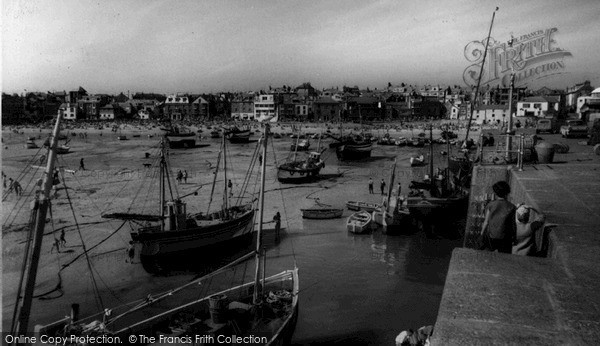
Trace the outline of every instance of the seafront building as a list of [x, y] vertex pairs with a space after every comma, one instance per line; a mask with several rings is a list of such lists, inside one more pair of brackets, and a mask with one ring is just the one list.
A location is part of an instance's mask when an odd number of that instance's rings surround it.
[[[282, 121], [352, 121], [356, 122], [403, 121], [432, 118], [466, 120], [472, 115], [475, 123], [505, 123], [508, 112], [510, 88], [494, 88], [482, 87], [476, 104], [471, 103], [475, 98], [474, 92], [469, 88], [453, 85], [426, 84], [422, 85], [390, 84], [384, 89], [362, 89], [357, 86], [332, 87], [319, 90], [307, 82], [295, 87], [285, 85], [265, 90], [236, 93], [201, 94], [177, 93], [167, 95], [123, 92], [115, 96], [89, 93], [82, 86], [71, 91], [39, 92], [29, 92], [24, 95], [3, 95], [2, 110], [3, 123], [8, 124], [26, 121], [32, 122], [49, 119], [62, 110], [66, 119], [71, 121], [90, 120], [136, 120], [167, 119], [179, 121], [228, 120], [257, 120], [269, 117]], [[596, 112], [597, 97], [592, 95], [593, 87], [586, 81], [561, 91], [544, 87], [534, 91], [521, 86], [513, 89], [512, 115], [524, 119], [533, 119], [546, 116], [581, 117], [590, 112]]]

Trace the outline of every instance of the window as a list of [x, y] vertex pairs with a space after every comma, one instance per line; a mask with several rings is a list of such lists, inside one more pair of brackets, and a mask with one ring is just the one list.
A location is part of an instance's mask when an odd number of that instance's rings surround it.
[[526, 103], [524, 103], [523, 106], [523, 108], [529, 108], [530, 106], [530, 104]]
[[541, 104], [540, 103], [536, 103], [532, 106], [537, 109], [541, 108]]

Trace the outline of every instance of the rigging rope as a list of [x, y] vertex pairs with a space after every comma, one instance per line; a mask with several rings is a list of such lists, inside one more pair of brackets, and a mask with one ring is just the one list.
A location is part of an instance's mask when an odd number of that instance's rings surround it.
[[87, 263], [90, 273], [93, 284], [94, 289], [95, 297], [99, 303], [103, 311], [104, 309], [104, 305], [98, 289], [94, 274], [92, 270], [92, 266], [88, 255], [83, 237], [80, 229], [77, 220], [66, 184], [64, 180], [64, 174], [63, 177], [63, 183], [65, 186], [65, 191], [66, 195], [76, 226], [81, 242], [86, 258]]

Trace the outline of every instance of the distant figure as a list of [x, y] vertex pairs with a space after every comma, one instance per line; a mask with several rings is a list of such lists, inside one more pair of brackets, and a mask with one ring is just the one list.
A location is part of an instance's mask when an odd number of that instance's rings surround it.
[[504, 253], [512, 253], [512, 243], [515, 236], [515, 206], [506, 199], [510, 192], [510, 187], [506, 181], [499, 181], [492, 186], [494, 193], [498, 198], [488, 203], [485, 208], [485, 217], [480, 234], [482, 238], [482, 249], [487, 249], [491, 251], [498, 251]]
[[537, 250], [536, 245], [537, 232], [544, 231], [545, 216], [536, 209], [527, 205], [522, 204], [517, 207], [515, 214], [516, 214], [516, 240], [512, 247], [512, 254], [526, 256], [535, 255]]
[[55, 239], [51, 249], [50, 253], [53, 253], [56, 248], [57, 253], [61, 253], [60, 248], [60, 240], [56, 238]]
[[19, 182], [15, 180], [13, 183], [13, 187], [17, 196], [21, 196], [22, 194], [22, 188]]
[[46, 159], [46, 157], [43, 153], [40, 157], [39, 161], [40, 165], [44, 164]]
[[380, 184], [381, 194], [382, 195], [384, 195], [384, 192], [386, 184], [384, 180], [385, 179], [382, 179]]
[[373, 182], [372, 178], [369, 178], [368, 186], [369, 188], [369, 193], [371, 194], [375, 193], [373, 191]]
[[80, 160], [80, 164], [79, 169], [81, 170], [85, 170], [84, 162], [84, 158], [81, 158]]
[[263, 166], [262, 165], [262, 154], [259, 154], [259, 165]]
[[134, 246], [133, 241], [129, 241], [129, 245], [127, 249], [127, 256], [128, 256], [125, 261], [127, 263], [133, 263], [133, 260], [135, 256], [135, 250]]
[[229, 196], [232, 197], [233, 195], [233, 185], [231, 180], [229, 180], [228, 183]]
[[184, 170], [182, 177], [185, 184], [186, 183], [187, 185], [187, 181], [188, 175], [187, 170]]
[[181, 183], [183, 176], [183, 174], [181, 170], [178, 170], [176, 177], [177, 182], [180, 183]]
[[13, 190], [14, 186], [14, 182], [12, 178], [9, 178], [8, 191], [7, 195]]
[[279, 212], [277, 212], [273, 218], [273, 220], [275, 223], [275, 238], [277, 242], [279, 242], [280, 236], [281, 218], [281, 216]]
[[65, 236], [65, 230], [63, 229], [61, 230], [60, 241], [60, 245], [64, 247], [65, 246], [67, 242]]

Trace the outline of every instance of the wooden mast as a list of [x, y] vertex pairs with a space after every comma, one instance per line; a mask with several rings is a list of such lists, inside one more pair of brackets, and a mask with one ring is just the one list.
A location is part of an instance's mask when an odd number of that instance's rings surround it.
[[43, 189], [38, 198], [32, 204], [32, 210], [35, 215], [34, 224], [32, 251], [26, 261], [25, 265], [27, 273], [25, 277], [24, 290], [17, 293], [17, 303], [15, 307], [15, 315], [18, 321], [13, 321], [13, 335], [25, 335], [28, 331], [28, 326], [37, 274], [44, 232], [46, 216], [49, 205], [50, 194], [53, 184], [53, 174], [55, 167], [56, 151], [60, 129], [60, 123], [62, 115], [62, 111], [57, 115], [57, 119], [54, 130], [44, 178]]
[[259, 291], [261, 291], [260, 283], [261, 271], [261, 264], [262, 238], [262, 234], [264, 210], [264, 198], [265, 178], [267, 155], [267, 145], [269, 133], [269, 125], [266, 121], [264, 125], [265, 126], [263, 138], [263, 152], [262, 150], [263, 159], [261, 165], [260, 191], [259, 200], [259, 214], [257, 235], [257, 239], [255, 259], [255, 280], [253, 296], [253, 304], [259, 304], [261, 300]]
[[479, 75], [475, 93], [470, 112], [465, 139], [465, 145], [468, 140], [471, 123], [474, 109], [477, 100], [482, 76], [489, 43], [493, 24], [496, 12], [499, 8], [497, 6], [493, 14], [488, 34], [485, 47]]
[[226, 215], [229, 207], [228, 204], [228, 189], [227, 168], [227, 161], [226, 144], [225, 140], [223, 137], [222, 144], [223, 148], [224, 176], [224, 192], [223, 201], [224, 199], [223, 207], [224, 215]]

